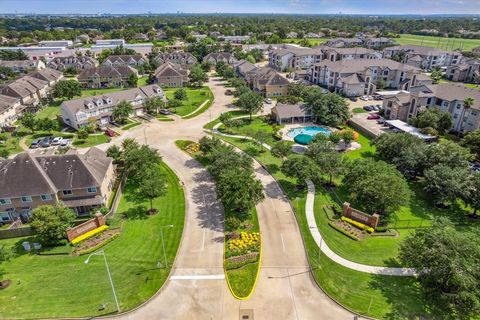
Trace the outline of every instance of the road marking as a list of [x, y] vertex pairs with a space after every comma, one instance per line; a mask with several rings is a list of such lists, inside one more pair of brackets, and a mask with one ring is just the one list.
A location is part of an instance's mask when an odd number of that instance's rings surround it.
[[220, 280], [225, 279], [225, 275], [223, 274], [218, 274], [214, 275], [179, 275], [175, 276], [175, 275], [170, 277], [170, 280]]
[[280, 233], [281, 239], [283, 250], [284, 254], [286, 250], [285, 248], [285, 245], [283, 235], [284, 234]]
[[203, 251], [205, 247], [205, 241], [206, 229], [203, 229], [203, 235], [202, 242], [202, 246], [201, 250]]

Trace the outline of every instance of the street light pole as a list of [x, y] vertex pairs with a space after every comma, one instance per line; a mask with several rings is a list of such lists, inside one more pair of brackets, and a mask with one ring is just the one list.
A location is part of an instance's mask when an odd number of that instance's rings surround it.
[[167, 260], [165, 248], [163, 234], [163, 228], [167, 227], [172, 229], [173, 225], [167, 225], [165, 226], [160, 227], [161, 238], [163, 251], [164, 256], [165, 268], [167, 268]]
[[86, 264], [88, 264], [91, 257], [95, 255], [102, 255], [103, 257], [106, 268], [107, 274], [110, 284], [114, 298], [117, 310], [117, 312], [120, 312], [120, 308], [115, 290], [113, 282], [109, 268], [104, 250], [103, 250], [98, 251], [98, 252], [90, 254], [86, 260], [83, 262]]

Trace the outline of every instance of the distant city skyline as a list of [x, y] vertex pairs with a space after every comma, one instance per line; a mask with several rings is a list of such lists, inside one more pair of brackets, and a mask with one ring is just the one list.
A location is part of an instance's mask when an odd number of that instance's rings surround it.
[[70, 0], [63, 1], [53, 0], [0, 0], [0, 13], [76, 14], [97, 14], [108, 13], [115, 14], [174, 13], [178, 12], [191, 13], [260, 13], [297, 14], [355, 14], [385, 15], [404, 14], [480, 14], [480, 0], [417, 0], [413, 2], [409, 1], [387, 0], [338, 0], [334, 1], [318, 0], [228, 0], [178, 0], [174, 1], [156, 0]]

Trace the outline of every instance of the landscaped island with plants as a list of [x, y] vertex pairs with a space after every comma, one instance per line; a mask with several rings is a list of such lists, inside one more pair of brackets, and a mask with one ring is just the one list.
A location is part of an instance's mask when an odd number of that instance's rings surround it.
[[182, 140], [176, 142], [177, 146], [191, 155], [204, 165], [215, 179], [217, 196], [224, 206], [225, 214], [225, 232], [224, 267], [228, 284], [233, 295], [239, 299], [245, 299], [249, 297], [254, 289], [260, 266], [261, 254], [261, 238], [255, 205], [264, 198], [261, 182], [254, 177], [252, 160], [247, 156], [239, 154], [230, 146], [223, 144], [219, 139], [203, 137], [199, 143]]

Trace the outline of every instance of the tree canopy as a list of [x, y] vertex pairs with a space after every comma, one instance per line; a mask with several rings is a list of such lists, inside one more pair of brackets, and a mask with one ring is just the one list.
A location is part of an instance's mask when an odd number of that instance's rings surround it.
[[72, 210], [66, 207], [61, 203], [52, 206], [50, 205], [39, 206], [32, 211], [30, 222], [32, 228], [39, 237], [47, 244], [56, 244], [61, 240], [66, 238], [66, 229], [72, 226], [75, 218], [75, 215]]
[[250, 120], [252, 119], [252, 115], [256, 113], [262, 109], [263, 105], [263, 97], [258, 94], [250, 90], [240, 95], [238, 99], [235, 103], [235, 105], [243, 111], [247, 112], [250, 116]]
[[55, 84], [53, 92], [53, 96], [59, 98], [64, 98], [71, 99], [76, 96], [80, 96], [81, 94], [81, 86], [79, 82], [75, 80], [60, 80]]
[[319, 122], [329, 126], [333, 126], [334, 127], [345, 123], [350, 117], [350, 113], [348, 108], [348, 104], [344, 98], [337, 94], [333, 93], [328, 93], [324, 94], [317, 95], [308, 102], [311, 107], [312, 116], [316, 118]]

